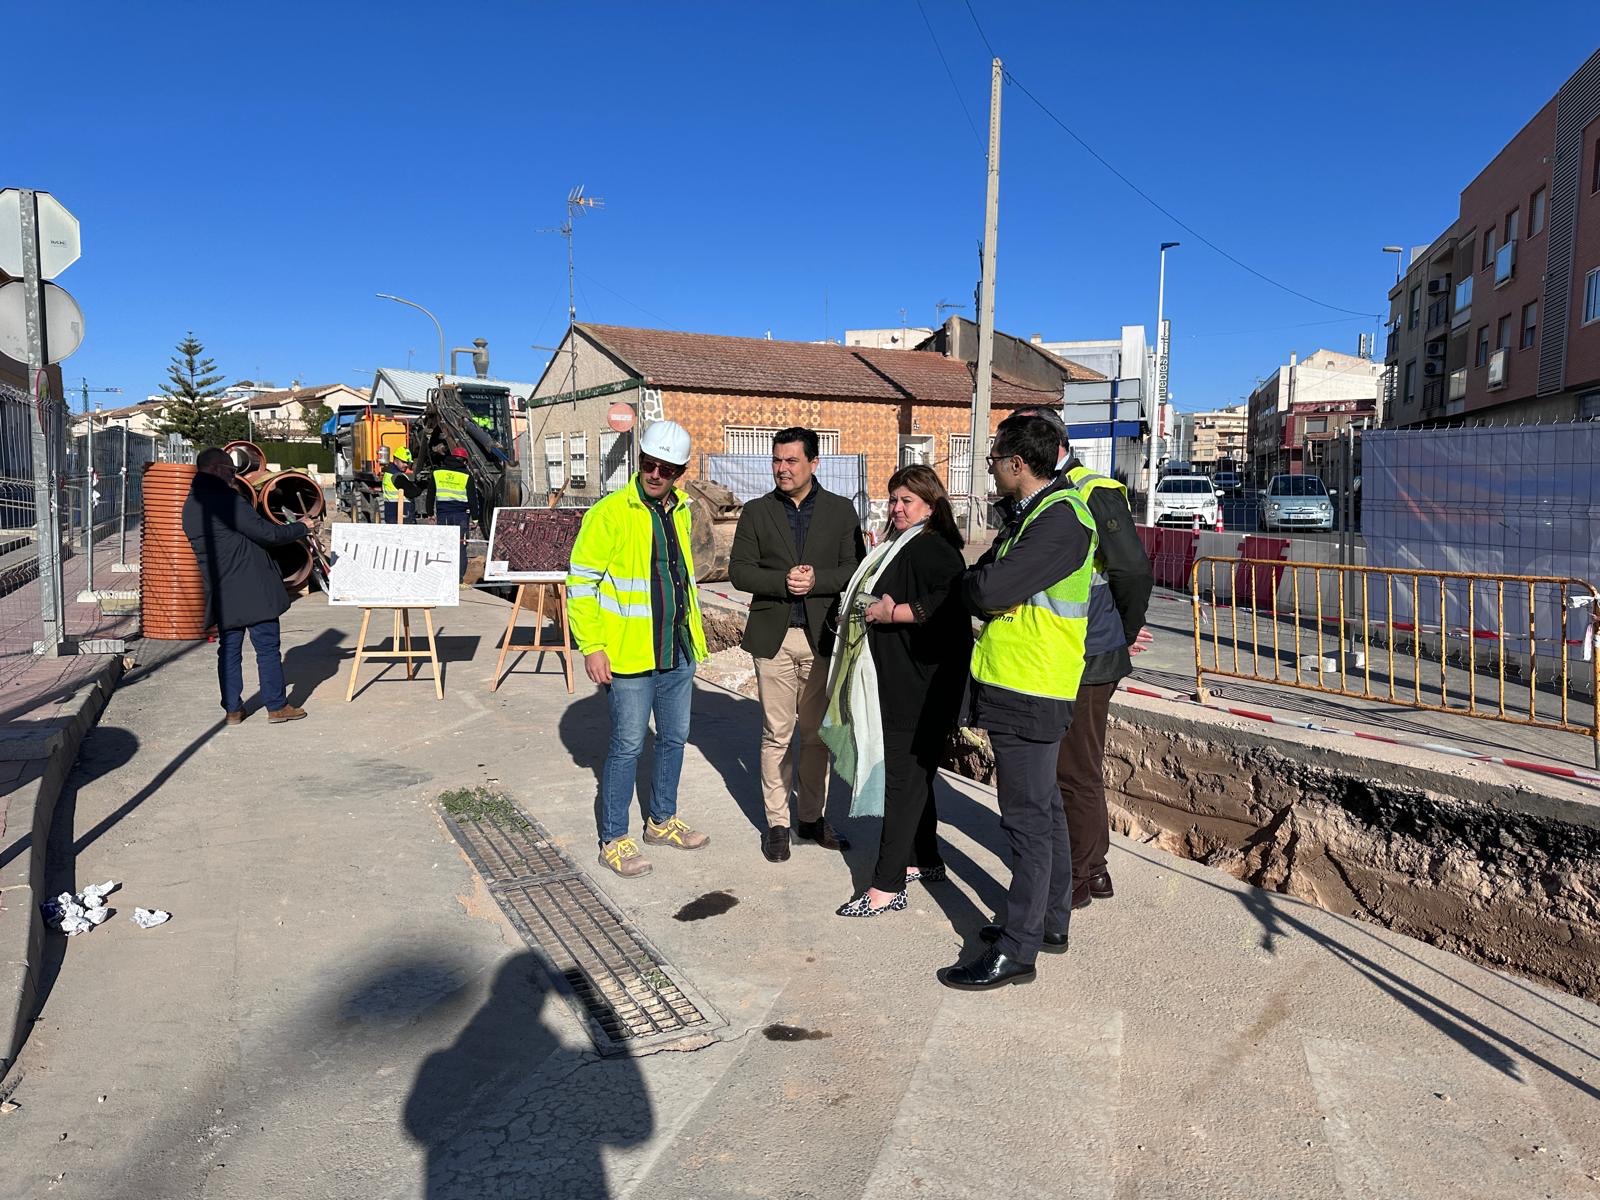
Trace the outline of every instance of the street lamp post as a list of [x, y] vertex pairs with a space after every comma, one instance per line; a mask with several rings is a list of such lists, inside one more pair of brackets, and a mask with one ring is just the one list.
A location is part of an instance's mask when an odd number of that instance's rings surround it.
[[[1156, 391], [1150, 425], [1150, 434], [1145, 476], [1145, 525], [1153, 523], [1153, 495], [1156, 465], [1155, 460], [1157, 448], [1157, 424], [1161, 410], [1167, 399], [1169, 340], [1165, 328], [1164, 309], [1165, 261], [1166, 251], [1181, 244], [1175, 241], [1160, 243], [1159, 262], [1157, 340], [1157, 368]], [[1112, 434], [1114, 438], [1116, 428], [1113, 424]]]
[[416, 302], [391, 294], [378, 293], [375, 297], [396, 302], [416, 309], [424, 313], [435, 324], [438, 335], [439, 347], [439, 359], [437, 377], [437, 383], [441, 387], [445, 372], [445, 343], [441, 325], [432, 312]]
[[1386, 245], [1381, 248], [1382, 252], [1395, 255], [1395, 265], [1396, 273], [1395, 280], [1398, 284], [1402, 277], [1403, 256], [1405, 252], [1403, 247]]

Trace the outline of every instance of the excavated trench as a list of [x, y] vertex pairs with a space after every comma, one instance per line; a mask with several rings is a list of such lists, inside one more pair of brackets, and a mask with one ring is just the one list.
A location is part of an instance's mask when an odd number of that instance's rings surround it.
[[[1120, 699], [1113, 703], [1105, 758], [1112, 827], [1124, 835], [1224, 871], [1244, 882], [1408, 935], [1492, 968], [1511, 971], [1594, 1001], [1600, 1001], [1600, 803], [1408, 763], [1346, 753], [1308, 736], [1300, 740], [1220, 724], [1210, 716]], [[708, 606], [705, 615], [712, 657], [701, 672], [731, 690], [754, 696], [753, 668], [738, 647], [743, 613]], [[969, 778], [992, 783], [993, 762], [982, 734], [955, 734], [944, 766]]]

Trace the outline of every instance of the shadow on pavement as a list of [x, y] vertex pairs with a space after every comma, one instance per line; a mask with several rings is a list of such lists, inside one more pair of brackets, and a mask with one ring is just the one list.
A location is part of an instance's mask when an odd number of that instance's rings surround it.
[[759, 771], [761, 711], [758, 701], [731, 693], [719, 687], [702, 685], [695, 688], [689, 741], [721, 777], [726, 790], [759, 836], [765, 833], [767, 825]]
[[[1295, 916], [1292, 907], [1310, 907], [1258, 888], [1231, 889], [1186, 871], [1182, 875], [1193, 883], [1230, 893], [1263, 926], [1263, 947], [1272, 950], [1276, 939], [1294, 933], [1305, 937], [1366, 978], [1384, 993], [1489, 1066], [1516, 1081], [1523, 1082], [1518, 1061], [1519, 1057], [1594, 1099], [1600, 1100], [1600, 1086], [1559, 1066], [1530, 1046], [1489, 1026], [1361, 952]], [[1599, 1062], [1600, 1055], [1557, 1034], [1452, 976], [1450, 982], [1539, 1031], [1542, 1039], [1553, 1039]], [[1318, 908], [1317, 913], [1338, 922], [1353, 934], [1377, 941], [1372, 932], [1359, 923]], [[1120, 851], [1162, 870], [1173, 870], [1173, 864], [1149, 857], [1130, 847], [1118, 846]], [[1421, 968], [1440, 973], [1402, 948], [1383, 944], [1385, 950], [1398, 954]], [[1497, 979], [1520, 987], [1504, 976]], [[1523, 987], [1530, 996], [1538, 995]]]
[[[525, 950], [507, 959], [499, 969], [489, 997], [451, 1045], [430, 1055], [420, 1066], [404, 1110], [405, 1128], [426, 1152], [424, 1195], [430, 1200], [535, 1200], [603, 1200], [611, 1196], [601, 1155], [604, 1146], [631, 1146], [645, 1141], [655, 1129], [652, 1108], [635, 1060], [625, 1057], [603, 1060], [562, 1047], [540, 1016], [552, 992], [539, 956]], [[385, 990], [370, 993], [382, 1001]]]
[[[139, 748], [139, 739], [128, 730], [115, 727], [95, 727], [84, 739], [74, 767], [66, 779], [54, 810], [46, 847], [44, 880], [46, 897], [68, 891], [77, 892], [76, 859], [81, 846], [74, 841], [77, 797], [81, 788], [131, 761]], [[43, 1013], [63, 966], [69, 939], [58, 932], [46, 931], [34, 1014]], [[117, 915], [119, 894], [113, 893], [108, 902], [113, 917]]]
[[342, 665], [350, 655], [343, 649], [344, 633], [336, 629], [325, 629], [310, 641], [293, 646], [284, 654], [284, 672], [288, 687], [288, 701], [291, 706], [303, 707], [321, 684], [337, 676]]

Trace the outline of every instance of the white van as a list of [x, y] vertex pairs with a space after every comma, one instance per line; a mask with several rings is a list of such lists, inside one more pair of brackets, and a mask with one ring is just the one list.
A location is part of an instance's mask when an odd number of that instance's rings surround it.
[[1210, 478], [1198, 475], [1174, 476], [1162, 477], [1153, 493], [1152, 520], [1156, 526], [1192, 528], [1197, 514], [1201, 527], [1208, 530], [1214, 527], [1218, 518], [1218, 495]]

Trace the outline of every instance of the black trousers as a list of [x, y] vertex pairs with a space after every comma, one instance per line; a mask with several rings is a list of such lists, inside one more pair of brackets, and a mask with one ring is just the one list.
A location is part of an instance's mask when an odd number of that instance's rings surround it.
[[996, 947], [1006, 956], [1024, 964], [1033, 964], [1046, 932], [1067, 932], [1071, 912], [1072, 862], [1070, 839], [1056, 775], [1060, 739], [1036, 742], [1011, 733], [990, 732], [996, 765], [997, 789], [1002, 828], [1007, 835], [1012, 859], [1012, 876], [1003, 931]]
[[936, 835], [937, 817], [932, 785], [937, 768], [937, 752], [913, 752], [914, 731], [885, 730], [883, 734], [885, 750], [885, 785], [884, 814], [879, 853], [872, 886], [892, 894], [905, 889], [905, 873], [911, 864], [924, 869], [941, 864]]
[[1073, 854], [1074, 878], [1083, 882], [1106, 870], [1109, 845], [1109, 828], [1103, 765], [1109, 702], [1119, 684], [1115, 681], [1103, 684], [1081, 684], [1074, 706], [1072, 722], [1061, 742], [1057, 767], [1057, 780], [1066, 817]]

